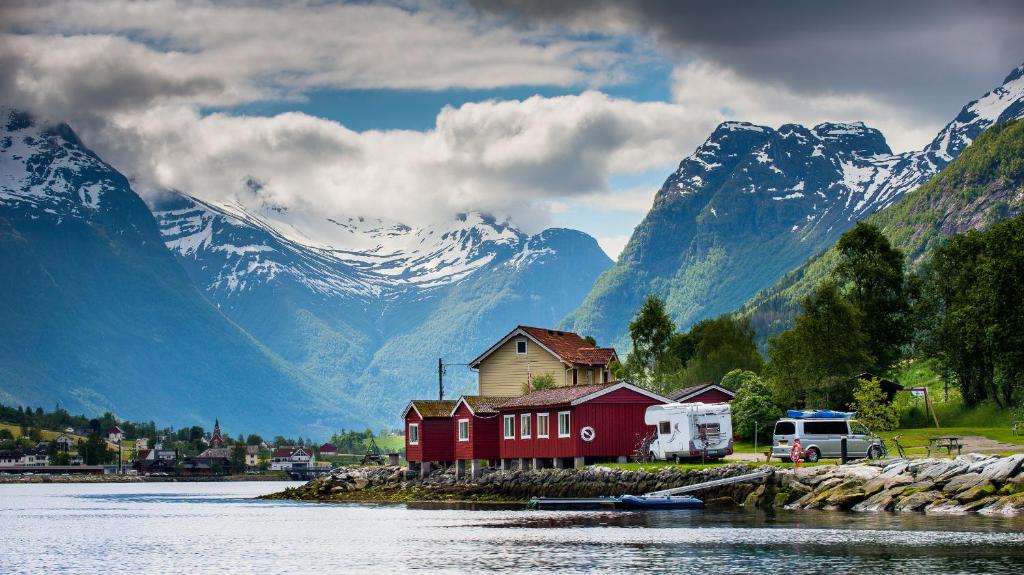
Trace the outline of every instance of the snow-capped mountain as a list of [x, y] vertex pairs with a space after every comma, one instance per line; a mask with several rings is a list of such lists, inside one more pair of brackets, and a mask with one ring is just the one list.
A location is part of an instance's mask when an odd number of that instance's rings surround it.
[[1024, 116], [1024, 65], [1011, 72], [1002, 85], [969, 104], [922, 150], [893, 155], [880, 132], [859, 123], [826, 123], [810, 128], [787, 123], [777, 129], [741, 122], [724, 122], [671, 174], [657, 194], [652, 209], [635, 231], [615, 266], [600, 278], [582, 305], [563, 324], [624, 348], [629, 317], [649, 292], [663, 296], [681, 329], [700, 319], [736, 309], [758, 291], [832, 243], [855, 222], [892, 204], [936, 174], [993, 123]]
[[[309, 430], [319, 423], [331, 426], [373, 420], [346, 412], [351, 398], [322, 394], [316, 381], [285, 364], [217, 310], [192, 283], [163, 243], [151, 212], [122, 175], [83, 145], [68, 125], [44, 125], [23, 112], [0, 109], [0, 302], [0, 402], [12, 405], [53, 405], [56, 401], [74, 413], [100, 413], [107, 410], [132, 418], [152, 418], [169, 423], [208, 425], [216, 417], [253, 430], [273, 431], [260, 413], [270, 404], [280, 413], [280, 430]], [[232, 387], [243, 381], [244, 391]]]
[[[224, 313], [278, 355], [341, 393], [361, 395], [385, 417], [413, 394], [434, 395], [436, 382], [429, 374], [440, 356], [457, 363], [469, 359], [516, 323], [554, 324], [578, 304], [597, 276], [612, 264], [592, 237], [570, 230], [548, 230], [532, 236], [480, 213], [463, 213], [440, 225], [417, 227], [371, 218], [319, 216], [265, 205], [255, 200], [212, 203], [173, 192], [152, 206], [165, 242], [194, 282]], [[451, 390], [471, 388], [472, 374], [466, 370], [451, 372]]]

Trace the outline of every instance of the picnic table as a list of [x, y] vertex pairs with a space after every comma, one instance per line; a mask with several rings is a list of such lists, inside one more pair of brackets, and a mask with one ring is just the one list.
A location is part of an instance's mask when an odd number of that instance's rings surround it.
[[933, 437], [929, 439], [928, 456], [930, 457], [933, 450], [937, 452], [941, 450], [945, 450], [949, 456], [955, 448], [959, 456], [963, 447], [962, 437], [956, 436], [941, 436], [939, 437]]

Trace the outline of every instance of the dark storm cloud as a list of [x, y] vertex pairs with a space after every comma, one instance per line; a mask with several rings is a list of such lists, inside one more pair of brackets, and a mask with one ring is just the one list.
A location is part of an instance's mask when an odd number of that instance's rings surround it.
[[750, 79], [782, 83], [798, 93], [864, 93], [905, 106], [920, 106], [924, 114], [948, 117], [963, 104], [999, 83], [1010, 70], [1024, 61], [1024, 1], [957, 2], [945, 0], [827, 2], [806, 0], [783, 2], [752, 2], [737, 0], [691, 2], [678, 0], [623, 2], [612, 0], [473, 0], [480, 9], [529, 25], [560, 24], [581, 31], [651, 35], [660, 51], [682, 63], [692, 58], [708, 61], [730, 68]]

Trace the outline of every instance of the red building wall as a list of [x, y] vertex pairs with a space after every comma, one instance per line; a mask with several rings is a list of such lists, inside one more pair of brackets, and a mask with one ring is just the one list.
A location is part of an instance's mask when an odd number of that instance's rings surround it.
[[[510, 414], [515, 416], [516, 439], [504, 439], [503, 420], [499, 420], [497, 432], [500, 439], [500, 458], [564, 458], [581, 456], [602, 457], [631, 456], [641, 435], [651, 435], [655, 427], [644, 424], [644, 414], [647, 407], [661, 402], [627, 389], [621, 389], [574, 407], [502, 410], [502, 416]], [[549, 413], [549, 438], [536, 438], [536, 413]], [[559, 439], [557, 414], [562, 411], [570, 411], [570, 437]], [[532, 429], [530, 439], [521, 439], [521, 413], [531, 413]], [[584, 442], [580, 436], [580, 429], [591, 426], [595, 431], [594, 441]]]
[[[454, 443], [454, 451], [455, 459], [464, 460], [482, 459], [487, 460], [500, 458], [499, 447], [501, 429], [500, 416], [486, 417], [477, 417], [471, 414], [465, 403], [461, 403], [455, 413], [453, 420], [453, 429], [452, 436]], [[458, 424], [459, 419], [468, 419], [469, 427], [469, 441], [459, 441]]]
[[[406, 417], [406, 460], [411, 461], [454, 461], [454, 449], [452, 441], [453, 427], [453, 420], [449, 418], [433, 418], [421, 419], [415, 409], [410, 409]], [[420, 427], [419, 436], [419, 445], [410, 445], [408, 431], [410, 423], [419, 423]]]
[[732, 401], [733, 397], [716, 389], [708, 389], [688, 399], [680, 401], [680, 403], [695, 403], [699, 402], [704, 403], [728, 403]]

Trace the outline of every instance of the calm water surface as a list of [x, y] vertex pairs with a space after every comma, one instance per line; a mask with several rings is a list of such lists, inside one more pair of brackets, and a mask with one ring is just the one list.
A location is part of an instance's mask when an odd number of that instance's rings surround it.
[[696, 512], [692, 511], [630, 512], [553, 512], [419, 508], [394, 505], [344, 505], [255, 501], [252, 497], [285, 488], [285, 483], [156, 483], [140, 484], [0, 485], [0, 573], [272, 573], [276, 574], [426, 571], [459, 573], [497, 571], [533, 572], [554, 571], [741, 573], [1016, 573], [1024, 571], [1024, 520], [1003, 518], [899, 516], [887, 514]]

